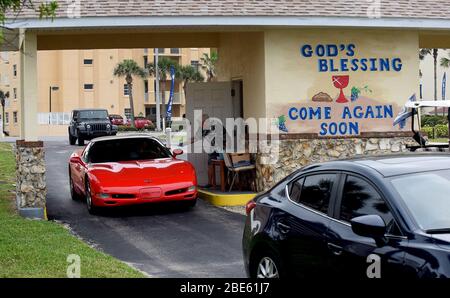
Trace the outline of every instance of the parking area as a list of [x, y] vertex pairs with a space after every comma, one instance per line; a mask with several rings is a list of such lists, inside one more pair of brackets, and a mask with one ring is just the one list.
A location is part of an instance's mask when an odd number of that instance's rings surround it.
[[68, 224], [75, 234], [101, 250], [155, 277], [245, 277], [241, 246], [242, 233], [245, 217], [239, 214], [220, 209], [200, 200], [195, 208], [187, 211], [174, 205], [153, 205], [108, 211], [96, 216], [90, 215], [84, 202], [74, 201], [70, 198], [67, 164], [70, 154], [80, 147], [68, 145], [68, 141], [55, 139], [45, 142], [46, 168], [48, 193], [47, 200], [47, 210], [49, 218]]

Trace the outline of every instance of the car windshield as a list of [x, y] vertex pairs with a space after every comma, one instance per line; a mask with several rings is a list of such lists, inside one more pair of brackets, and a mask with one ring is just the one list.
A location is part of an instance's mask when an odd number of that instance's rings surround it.
[[434, 172], [414, 174], [393, 178], [391, 182], [396, 190], [419, 225], [421, 229], [430, 232], [450, 232], [450, 170], [443, 170]]
[[128, 138], [126, 139], [118, 139], [94, 142], [91, 148], [89, 149], [88, 158], [91, 163], [98, 163], [115, 162], [139, 160], [149, 160], [172, 157], [170, 151], [156, 140], [148, 138]]
[[106, 110], [87, 110], [83, 111], [80, 111], [79, 114], [79, 118], [82, 119], [108, 119], [108, 114]]

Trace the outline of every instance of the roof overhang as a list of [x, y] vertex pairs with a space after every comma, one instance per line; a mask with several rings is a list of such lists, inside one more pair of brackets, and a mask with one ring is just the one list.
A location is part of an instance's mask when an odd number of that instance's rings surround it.
[[410, 18], [374, 18], [352, 17], [319, 17], [277, 16], [163, 16], [133, 17], [104, 16], [100, 17], [58, 18], [51, 20], [29, 19], [16, 19], [12, 22], [7, 22], [6, 27], [13, 29], [19, 28], [36, 29], [53, 29], [98, 28], [138, 28], [191, 27], [199, 27], [226, 28], [238, 26], [265, 27], [339, 27], [362, 28], [410, 29], [435, 30], [450, 30], [450, 19]]

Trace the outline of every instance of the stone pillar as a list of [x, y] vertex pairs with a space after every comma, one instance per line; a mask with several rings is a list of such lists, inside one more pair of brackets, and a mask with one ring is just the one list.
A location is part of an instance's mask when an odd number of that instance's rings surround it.
[[[414, 145], [414, 140], [410, 137], [380, 137], [336, 138], [327, 138], [309, 137], [311, 138], [287, 139], [277, 140], [271, 148], [265, 148], [264, 153], [258, 153], [256, 157], [256, 167], [257, 191], [264, 191], [270, 188], [286, 176], [298, 169], [309, 164], [338, 159], [385, 154], [396, 154], [409, 151], [405, 145]], [[268, 145], [259, 143], [261, 148]]]
[[20, 215], [30, 218], [46, 219], [46, 195], [45, 160], [44, 150], [42, 141], [29, 142], [21, 140], [16, 141], [16, 176], [17, 180], [16, 185], [16, 197], [17, 207]]

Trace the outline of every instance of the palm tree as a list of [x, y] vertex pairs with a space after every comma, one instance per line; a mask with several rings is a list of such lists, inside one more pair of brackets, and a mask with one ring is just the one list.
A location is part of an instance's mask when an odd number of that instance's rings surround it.
[[206, 53], [204, 53], [202, 58], [200, 58], [201, 64], [202, 69], [206, 71], [207, 77], [207, 81], [210, 82], [216, 76], [215, 67], [218, 60], [218, 56], [217, 52], [211, 52], [211, 56], [210, 56]]
[[[165, 57], [162, 57], [158, 59], [158, 72], [160, 83], [160, 88], [162, 96], [161, 97], [161, 105], [162, 103], [161, 115], [163, 115], [164, 120], [165, 118], [166, 109], [165, 104], [165, 98], [166, 84], [168, 76], [170, 76], [170, 71], [172, 66], [173, 67], [178, 68], [178, 63], [175, 61], [169, 58]], [[156, 67], [154, 63], [150, 63], [148, 64], [147, 65], [147, 70], [150, 76], [156, 77]]]
[[190, 65], [186, 65], [184, 66], [179, 66], [177, 69], [176, 74], [176, 78], [182, 81], [183, 83], [183, 89], [185, 96], [186, 94], [186, 86], [188, 82], [202, 82], [206, 79], [204, 77], [197, 69]]
[[[422, 60], [428, 55], [432, 55], [434, 60], [434, 100], [437, 101], [437, 65], [438, 49], [436, 48], [431, 49], [429, 48], [424, 48], [419, 50], [419, 59]], [[437, 115], [437, 107], [435, 107], [435, 115]]]
[[2, 128], [4, 133], [5, 123], [5, 111], [6, 99], [9, 98], [9, 91], [5, 92], [2, 90], [0, 90], [0, 103], [2, 107]]
[[134, 113], [134, 106], [132, 90], [133, 76], [137, 76], [143, 79], [146, 77], [146, 73], [144, 69], [137, 64], [138, 63], [131, 59], [125, 59], [115, 67], [114, 72], [114, 76], [121, 77], [125, 77], [128, 89], [128, 93], [130, 105], [131, 115], [131, 125], [134, 129], [135, 126]]

